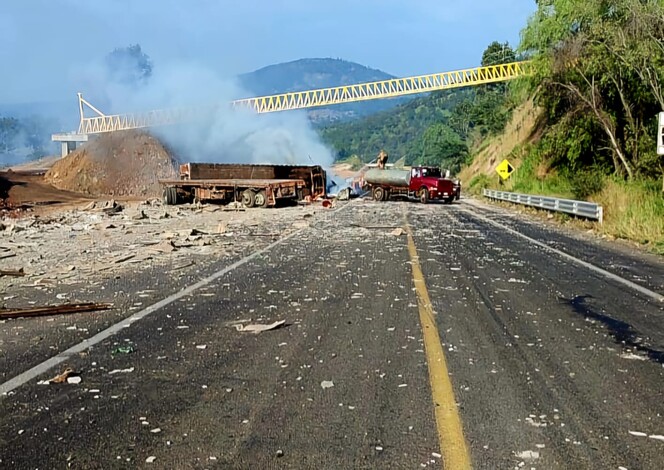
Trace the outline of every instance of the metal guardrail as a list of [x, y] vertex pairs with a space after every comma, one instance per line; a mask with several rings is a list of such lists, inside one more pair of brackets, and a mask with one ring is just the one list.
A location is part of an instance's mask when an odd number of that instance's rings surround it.
[[483, 189], [483, 195], [488, 198], [510, 202], [552, 211], [562, 212], [590, 219], [597, 220], [601, 223], [603, 222], [603, 207], [597, 204], [584, 201], [573, 200], [542, 196]]

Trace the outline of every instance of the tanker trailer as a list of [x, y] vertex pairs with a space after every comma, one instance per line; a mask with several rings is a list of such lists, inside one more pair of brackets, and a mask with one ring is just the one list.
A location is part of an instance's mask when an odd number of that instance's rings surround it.
[[369, 169], [364, 176], [365, 188], [371, 191], [374, 201], [386, 201], [392, 196], [398, 196], [419, 199], [422, 203], [426, 203], [431, 199], [442, 200], [446, 203], [451, 203], [455, 198], [453, 181], [443, 177], [439, 168], [431, 167], [414, 167], [409, 170], [382, 169]]

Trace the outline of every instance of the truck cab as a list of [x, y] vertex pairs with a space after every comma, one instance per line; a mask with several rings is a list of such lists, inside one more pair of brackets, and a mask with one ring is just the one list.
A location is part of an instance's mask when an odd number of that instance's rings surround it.
[[441, 199], [447, 203], [451, 203], [457, 196], [457, 192], [453, 182], [449, 177], [449, 172], [443, 174], [440, 168], [427, 166], [411, 167], [409, 190], [413, 193], [424, 203], [431, 199]]

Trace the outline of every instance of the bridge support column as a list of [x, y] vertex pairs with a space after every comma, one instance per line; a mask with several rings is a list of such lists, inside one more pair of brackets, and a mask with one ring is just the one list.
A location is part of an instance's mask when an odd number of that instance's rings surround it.
[[76, 149], [79, 142], [80, 143], [86, 142], [90, 139], [88, 134], [52, 134], [52, 141], [61, 143], [61, 157], [65, 158], [68, 154]]
[[67, 155], [75, 150], [77, 146], [77, 142], [72, 141], [66, 142], [62, 141], [64, 142], [61, 142], [61, 157], [63, 158], [67, 156]]

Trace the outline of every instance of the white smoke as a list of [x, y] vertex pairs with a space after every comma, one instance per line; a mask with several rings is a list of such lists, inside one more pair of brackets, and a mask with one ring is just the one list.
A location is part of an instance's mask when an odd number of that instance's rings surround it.
[[112, 81], [102, 64], [96, 64], [76, 72], [85, 90], [84, 97], [106, 114], [145, 111], [156, 109], [187, 108], [198, 107], [195, 120], [175, 125], [150, 129], [173, 149], [181, 160], [234, 163], [316, 164], [327, 168], [334, 162], [333, 154], [322, 142], [310, 123], [304, 111], [288, 111], [266, 114], [256, 114], [250, 111], [235, 111], [228, 105], [232, 100], [252, 96], [242, 89], [235, 79], [222, 78], [200, 64], [178, 62], [165, 65], [156, 64], [151, 79], [141, 86], [130, 86]]

